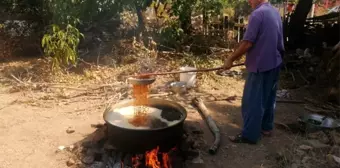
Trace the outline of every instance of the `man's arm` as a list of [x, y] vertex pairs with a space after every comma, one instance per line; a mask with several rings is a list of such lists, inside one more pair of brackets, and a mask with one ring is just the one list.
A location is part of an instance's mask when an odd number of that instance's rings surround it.
[[228, 60], [229, 58], [231, 62], [232, 60], [232, 62], [238, 59], [248, 51], [252, 46], [253, 45], [252, 42], [245, 40], [243, 40], [240, 45], [237, 49], [232, 55], [227, 58]]
[[240, 45], [236, 51], [230, 56], [226, 59], [223, 67], [226, 69], [230, 69], [232, 65], [233, 61], [234, 61], [238, 59], [243, 55], [252, 47], [256, 40], [259, 32], [260, 30], [261, 22], [260, 15], [259, 17], [256, 13], [252, 13], [251, 17], [250, 15], [249, 23], [248, 25], [242, 41], [240, 44]]

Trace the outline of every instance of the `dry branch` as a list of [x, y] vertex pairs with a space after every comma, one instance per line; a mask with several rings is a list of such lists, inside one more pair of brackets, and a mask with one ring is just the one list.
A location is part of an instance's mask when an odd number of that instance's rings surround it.
[[156, 94], [151, 94], [147, 96], [150, 98], [158, 97], [167, 96], [171, 94], [172, 93], [160, 93]]
[[309, 98], [304, 98], [305, 101], [311, 104], [313, 104], [313, 105], [329, 111], [338, 111], [340, 110], [340, 106], [339, 106], [332, 104], [331, 104], [320, 102], [316, 100]]
[[20, 80], [12, 74], [9, 75], [16, 81], [21, 84], [26, 84], [24, 82]]
[[213, 101], [226, 101], [230, 103], [233, 103], [231, 102], [241, 99], [235, 95], [233, 96], [229, 96], [226, 98], [217, 98], [212, 95], [213, 96], [215, 100]]
[[87, 89], [83, 88], [70, 87], [64, 86], [49, 86], [50, 88], [54, 88], [67, 89], [72, 90], [83, 91], [87, 91]]
[[0, 108], [0, 110], [4, 110], [3, 109], [8, 107], [11, 105], [12, 105], [18, 101], [18, 99], [14, 100], [6, 105]]
[[205, 119], [205, 120], [213, 134], [214, 134], [215, 139], [214, 142], [210, 148], [209, 151], [210, 154], [216, 154], [217, 151], [220, 145], [220, 137], [221, 137], [219, 129], [214, 121], [210, 115], [210, 112], [205, 105], [202, 99], [198, 98], [194, 98], [193, 100], [193, 104], [198, 108], [198, 110]]
[[306, 105], [304, 108], [309, 111], [311, 112], [318, 113], [327, 113], [325, 114], [330, 113], [333, 111], [331, 111], [324, 110], [317, 108], [315, 108], [309, 105]]
[[288, 72], [291, 74], [293, 81], [294, 83], [295, 81], [295, 77], [293, 73], [292, 72]]
[[280, 122], [276, 122], [275, 120], [274, 124], [283, 128], [288, 131], [291, 131], [291, 128], [287, 125], [283, 123]]
[[305, 104], [305, 102], [304, 101], [296, 100], [278, 100], [275, 102], [280, 103], [285, 103], [298, 104]]
[[298, 72], [301, 78], [308, 84], [310, 84], [310, 83], [303, 75], [299, 69]]
[[[161, 75], [178, 74], [182, 73], [197, 72], [207, 72], [212, 71], [223, 70], [223, 67], [219, 67], [215, 68], [210, 68], [202, 69], [192, 70], [180, 71], [164, 72], [152, 73], [148, 73], [136, 75], [129, 76], [132, 77], [141, 77], [148, 76]], [[243, 63], [239, 63], [241, 64], [236, 64], [231, 67], [234, 67], [242, 66], [245, 64]]]
[[314, 105], [319, 104], [321, 103], [313, 99], [305, 97], [304, 100], [312, 104], [316, 104]]

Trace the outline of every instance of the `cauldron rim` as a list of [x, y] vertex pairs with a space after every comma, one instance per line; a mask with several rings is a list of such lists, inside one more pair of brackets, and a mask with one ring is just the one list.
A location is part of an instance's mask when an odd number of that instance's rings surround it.
[[134, 99], [127, 99], [119, 102], [113, 105], [111, 105], [107, 108], [106, 109], [103, 114], [103, 118], [106, 123], [114, 127], [115, 127], [126, 130], [133, 131], [144, 132], [165, 130], [170, 128], [175, 127], [180, 124], [181, 124], [186, 120], [187, 116], [187, 112], [185, 108], [181, 105], [180, 104], [173, 101], [163, 99], [155, 98], [149, 98], [149, 102], [152, 104], [159, 104], [158, 102], [162, 103], [163, 101], [164, 105], [171, 105], [169, 106], [174, 107], [181, 113], [182, 113], [181, 119], [176, 123], [173, 125], [165, 127], [160, 128], [146, 129], [137, 129], [127, 128], [115, 125], [106, 120], [108, 114], [113, 112], [114, 108], [118, 106], [124, 107], [124, 104], [127, 104], [133, 102]]

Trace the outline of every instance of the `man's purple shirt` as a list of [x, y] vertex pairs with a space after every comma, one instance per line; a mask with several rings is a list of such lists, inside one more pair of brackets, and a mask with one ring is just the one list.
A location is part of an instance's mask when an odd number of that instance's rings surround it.
[[282, 23], [280, 15], [277, 10], [268, 3], [262, 3], [256, 7], [256, 8], [251, 14], [247, 28], [243, 38], [243, 40], [249, 41], [253, 43], [252, 47], [248, 50], [245, 63], [248, 71], [251, 72], [262, 72], [270, 70], [279, 66], [282, 62], [281, 52], [284, 51], [283, 33], [282, 28]]

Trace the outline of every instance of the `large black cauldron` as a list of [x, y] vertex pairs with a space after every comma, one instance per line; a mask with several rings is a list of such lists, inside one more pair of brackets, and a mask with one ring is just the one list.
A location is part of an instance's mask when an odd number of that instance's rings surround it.
[[110, 143], [114, 146], [119, 150], [123, 152], [131, 152], [136, 153], [141, 152], [141, 153], [155, 148], [158, 146], [160, 147], [160, 151], [168, 151], [172, 148], [179, 144], [182, 138], [183, 132], [183, 123], [187, 116], [187, 113], [184, 107], [183, 107], [177, 103], [171, 101], [160, 99], [151, 98], [149, 101], [149, 106], [157, 108], [162, 110], [161, 116], [169, 120], [179, 120], [179, 122], [171, 126], [165, 126], [164, 128], [148, 129], [132, 129], [120, 127], [110, 122], [110, 118], [114, 114], [113, 109], [125, 107], [133, 105], [133, 100], [126, 100], [114, 105], [110, 108], [105, 111], [103, 117], [108, 126], [108, 136]]

